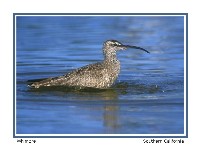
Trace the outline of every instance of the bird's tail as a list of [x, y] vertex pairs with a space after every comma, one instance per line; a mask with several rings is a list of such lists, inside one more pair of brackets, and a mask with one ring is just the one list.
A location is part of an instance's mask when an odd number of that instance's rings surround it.
[[39, 88], [40, 86], [44, 86], [48, 83], [50, 83], [48, 82], [52, 79], [48, 78], [44, 78], [40, 79], [35, 79], [26, 81], [28, 82], [28, 87], [35, 88]]

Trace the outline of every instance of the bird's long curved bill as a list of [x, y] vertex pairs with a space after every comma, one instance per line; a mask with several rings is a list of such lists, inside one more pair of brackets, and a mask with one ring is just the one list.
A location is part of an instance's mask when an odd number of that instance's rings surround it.
[[143, 48], [136, 46], [126, 45], [122, 45], [125, 47], [130, 48], [139, 49], [144, 51], [148, 53], [150, 53], [150, 52]]

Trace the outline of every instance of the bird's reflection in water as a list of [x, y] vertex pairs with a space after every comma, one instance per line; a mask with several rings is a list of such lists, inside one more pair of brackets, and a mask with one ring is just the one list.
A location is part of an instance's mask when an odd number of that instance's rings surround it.
[[119, 107], [117, 103], [110, 105], [105, 105], [104, 108], [104, 112], [103, 116], [104, 122], [104, 126], [106, 127], [106, 131], [104, 132], [109, 133], [115, 133], [115, 130], [119, 128], [120, 127], [118, 121], [119, 120], [118, 117], [119, 117], [118, 115]]
[[113, 88], [107, 89], [96, 89], [90, 88], [78, 89], [77, 87], [73, 88], [53, 87], [44, 87], [46, 88], [34, 89], [29, 89], [29, 91], [39, 94], [50, 92], [60, 97], [66, 97], [64, 98], [68, 100], [70, 99], [74, 99], [74, 101], [73, 105], [77, 105], [80, 109], [86, 109], [92, 111], [90, 112], [95, 112], [99, 110], [99, 109], [103, 111], [102, 116], [94, 116], [91, 114], [95, 119], [95, 120], [100, 117], [104, 127], [105, 127], [106, 133], [110, 133], [114, 129], [118, 128], [118, 116], [119, 104], [118, 97], [119, 91]]
[[[107, 133], [115, 133], [117, 128], [119, 128], [118, 119], [119, 104], [118, 97], [119, 91], [118, 91], [115, 89], [105, 89], [107, 90], [102, 90], [101, 92], [94, 94], [103, 100], [101, 104], [104, 104], [102, 105], [103, 113], [102, 118], [103, 124], [105, 128], [104, 132]], [[91, 97], [91, 92], [90, 95]]]
[[[95, 93], [95, 96], [93, 98], [95, 98], [98, 94], [98, 99], [99, 97], [102, 101], [103, 100], [101, 104], [103, 104], [102, 106], [103, 112], [102, 119], [104, 128], [105, 128], [104, 132], [107, 133], [115, 133], [117, 128], [119, 128], [118, 119], [119, 104], [118, 97], [119, 91], [118, 91], [115, 89], [108, 89], [100, 91]], [[89, 92], [90, 98], [92, 98], [91, 94]]]
[[[136, 84], [127, 83], [122, 82], [124, 83], [118, 83], [114, 86], [112, 88], [106, 89], [83, 88], [73, 87], [75, 88], [59, 87], [48, 87], [36, 89], [29, 89], [29, 92], [33, 92], [37, 94], [41, 94], [48, 93], [49, 96], [49, 100], [52, 95], [58, 97], [57, 101], [66, 106], [72, 106], [75, 108], [73, 113], [70, 115], [73, 115], [79, 113], [84, 117], [88, 118], [84, 121], [89, 123], [91, 120], [99, 124], [96, 126], [102, 125], [103, 129], [103, 133], [109, 134], [120, 133], [121, 133], [121, 129], [123, 125], [121, 123], [120, 112], [120, 108], [124, 105], [124, 101], [119, 96], [130, 94], [130, 92], [133, 92], [137, 94], [149, 93], [153, 93], [158, 92], [160, 91], [159, 87], [150, 85]], [[82, 123], [83, 122], [80, 122], [80, 127]], [[56, 103], [56, 101], [53, 102]]]

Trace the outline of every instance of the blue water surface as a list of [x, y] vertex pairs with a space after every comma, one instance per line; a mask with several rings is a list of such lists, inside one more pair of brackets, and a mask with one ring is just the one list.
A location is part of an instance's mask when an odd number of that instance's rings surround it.
[[[17, 16], [16, 21], [16, 127], [16, 133], [19, 134], [160, 134], [184, 134], [184, 16]], [[58, 76], [65, 74], [76, 68], [89, 64], [103, 60], [102, 47], [103, 42], [109, 39], [114, 39], [126, 44], [140, 46], [150, 51], [150, 54], [134, 49], [130, 49], [118, 52], [118, 57], [121, 63], [121, 72], [116, 82], [111, 88], [104, 90], [92, 89], [78, 90], [67, 88], [57, 89], [35, 90], [27, 87], [27, 80]]]

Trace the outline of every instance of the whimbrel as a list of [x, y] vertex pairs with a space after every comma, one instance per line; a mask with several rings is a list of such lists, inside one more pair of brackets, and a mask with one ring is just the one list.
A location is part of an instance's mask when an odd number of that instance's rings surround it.
[[148, 53], [150, 53], [145, 49], [140, 47], [128, 45], [124, 45], [116, 40], [107, 40], [103, 45], [103, 49], [104, 59], [102, 62], [98, 62], [93, 64], [87, 65], [70, 72], [65, 75], [54, 77], [49, 78], [39, 81], [34, 82], [28, 85], [29, 87], [36, 88], [54, 86], [61, 86], [76, 87], [80, 87], [103, 88], [103, 89], [111, 87], [117, 78], [119, 73], [120, 73], [120, 62], [117, 58], [116, 53], [119, 50], [124, 50], [128, 48], [140, 49]]

